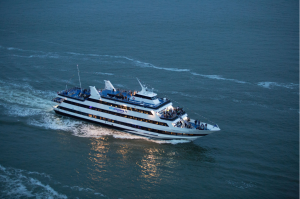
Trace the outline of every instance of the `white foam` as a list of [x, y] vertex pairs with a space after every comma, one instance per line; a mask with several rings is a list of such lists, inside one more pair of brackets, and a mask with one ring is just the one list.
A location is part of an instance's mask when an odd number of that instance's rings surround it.
[[81, 125], [83, 123], [80, 121], [74, 120], [70, 118], [64, 118], [56, 117], [54, 114], [50, 113], [45, 113], [39, 120], [33, 119], [29, 120], [28, 122], [29, 124], [47, 129], [61, 130], [70, 132], [74, 132], [75, 131], [77, 126]]
[[28, 58], [52, 58], [57, 59], [61, 57], [57, 54], [47, 53], [48, 54], [39, 55], [37, 54], [28, 56]]
[[166, 68], [154, 66], [154, 65], [149, 63], [143, 62], [136, 60], [134, 60], [135, 65], [141, 67], [146, 68], [144, 67], [149, 67], [157, 69], [170, 71], [179, 72], [190, 71], [189, 69], [185, 69], [171, 68]]
[[[34, 89], [29, 85], [25, 83], [20, 84], [4, 82], [0, 80], [0, 100], [9, 104], [19, 105], [26, 106], [33, 109], [23, 110], [19, 111], [20, 115], [20, 116], [28, 114], [32, 114], [29, 112], [33, 112], [38, 110], [36, 109], [42, 109], [47, 110], [54, 104], [48, 99], [50, 99], [56, 96], [55, 92], [47, 91], [43, 91]], [[11, 109], [16, 112], [16, 107], [12, 106]], [[10, 107], [4, 106], [8, 109]]]
[[188, 143], [192, 141], [189, 140], [150, 140], [150, 141], [160, 144], [171, 144], [176, 145], [177, 144]]
[[30, 108], [26, 108], [14, 105], [12, 106], [5, 106], [8, 110], [8, 114], [12, 116], [25, 117], [36, 115], [43, 113], [44, 112], [40, 109]]
[[72, 52], [67, 52], [67, 54], [75, 55], [79, 56], [77, 55], [86, 55], [84, 54]]
[[[133, 62], [136, 66], [144, 68], [152, 68], [162, 70], [177, 72], [187, 72], [191, 70], [189, 69], [169, 68], [155, 66], [155, 65], [137, 60], [124, 56], [105, 55], [91, 54], [87, 54], [71, 52], [65, 52], [70, 55], [81, 56], [103, 57], [115, 58], [120, 59], [124, 59]], [[12, 50], [25, 51], [38, 53], [40, 54], [35, 54], [27, 56], [21, 55], [11, 55], [13, 56], [27, 58], [53, 58], [57, 59], [61, 57], [58, 53], [52, 52], [34, 51], [30, 50], [26, 50], [10, 47], [9, 46], [8, 50]], [[122, 61], [118, 63], [120, 63], [124, 64], [126, 62], [122, 62]], [[106, 74], [107, 75], [111, 75], [110, 73], [106, 73]], [[105, 73], [98, 73], [101, 74], [105, 74]], [[88, 58], [83, 58], [86, 59]]]
[[92, 124], [82, 124], [73, 130], [73, 135], [80, 137], [100, 137], [109, 135], [113, 135], [114, 131], [111, 129], [106, 128], [98, 126], [96, 126]]
[[84, 188], [77, 186], [72, 186], [74, 187], [69, 187], [73, 190], [83, 191], [90, 192], [94, 192], [94, 190], [89, 188]]
[[191, 74], [196, 76], [200, 76], [212, 79], [221, 80], [232, 81], [237, 83], [241, 83], [243, 84], [247, 83], [247, 82], [234, 79], [223, 78], [222, 76], [218, 75], [208, 75], [200, 74], [192, 72], [191, 73]]
[[226, 182], [231, 185], [237, 188], [241, 189], [245, 189], [249, 188], [256, 187], [252, 182], [248, 183], [247, 183], [243, 181], [239, 182], [230, 180], [227, 180]]
[[10, 51], [14, 50], [21, 51], [25, 51], [22, 49], [11, 47], [7, 47], [7, 50], [11, 50]]
[[29, 175], [35, 173], [33, 174], [38, 174], [43, 175], [43, 172], [42, 174], [37, 172], [28, 172], [20, 169], [8, 168], [4, 168], [1, 164], [0, 167], [1, 168], [0, 175], [0, 181], [4, 189], [0, 190], [1, 192], [1, 196], [4, 196], [4, 198], [21, 198], [25, 197], [46, 198], [67, 198], [67, 196], [60, 194], [47, 184], [47, 185], [43, 184], [42, 182], [37, 179], [27, 176]]
[[94, 73], [94, 74], [101, 75], [110, 75], [111, 76], [115, 74], [110, 73], [96, 72], [94, 72]]
[[67, 196], [62, 194], [60, 194], [51, 187], [49, 185], [45, 185], [43, 184], [38, 180], [33, 178], [29, 178], [29, 182], [30, 182], [32, 186], [42, 188], [44, 188], [43, 192], [39, 193], [36, 193], [37, 198], [38, 197], [45, 198], [50, 198], [48, 197], [54, 198], [52, 197], [59, 198], [67, 198]]
[[41, 176], [45, 177], [49, 179], [51, 179], [50, 175], [48, 175], [44, 173], [34, 172], [29, 172], [31, 171], [27, 172], [29, 175], [33, 175], [32, 174]]
[[5, 171], [7, 169], [1, 165], [0, 166], [0, 170]]
[[59, 55], [55, 53], [47, 53], [45, 54], [41, 54], [25, 55], [19, 55], [13, 54], [10, 56], [25, 58], [52, 58], [56, 59], [60, 58], [60, 55]]
[[299, 86], [299, 84], [289, 83], [284, 83], [268, 82], [261, 82], [257, 83], [257, 85], [262, 87], [270, 89], [276, 87], [282, 87], [290, 89], [297, 89]]
[[144, 62], [137, 60], [124, 56], [120, 56], [106, 55], [99, 55], [101, 56], [108, 57], [112, 58], [125, 59], [134, 63], [136, 66], [144, 68], [148, 68], [146, 67], [153, 68], [163, 70], [178, 72], [190, 71], [189, 69], [185, 69], [171, 68], [158, 67], [152, 64], [145, 62]]
[[149, 140], [148, 138], [141, 136], [128, 133], [122, 132], [115, 132], [117, 133], [113, 134], [113, 137], [119, 139], [138, 139]]

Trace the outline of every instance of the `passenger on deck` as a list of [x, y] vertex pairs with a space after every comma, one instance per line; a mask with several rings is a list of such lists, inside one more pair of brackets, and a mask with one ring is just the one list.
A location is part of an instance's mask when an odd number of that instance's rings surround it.
[[197, 125], [197, 120], [195, 120], [195, 125]]

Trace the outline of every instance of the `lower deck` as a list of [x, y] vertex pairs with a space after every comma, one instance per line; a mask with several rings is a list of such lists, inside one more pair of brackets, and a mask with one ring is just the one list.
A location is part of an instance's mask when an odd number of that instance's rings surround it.
[[113, 118], [109, 118], [97, 116], [77, 111], [73, 110], [69, 110], [58, 108], [60, 107], [55, 107], [54, 109], [56, 113], [57, 113], [80, 119], [86, 120], [113, 127], [129, 133], [140, 135], [157, 139], [182, 139], [193, 140], [211, 133], [210, 131], [201, 131], [201, 135], [200, 133], [180, 133], [176, 132], [164, 131], [157, 129], [150, 128], [133, 124], [127, 123], [120, 121], [118, 121]]

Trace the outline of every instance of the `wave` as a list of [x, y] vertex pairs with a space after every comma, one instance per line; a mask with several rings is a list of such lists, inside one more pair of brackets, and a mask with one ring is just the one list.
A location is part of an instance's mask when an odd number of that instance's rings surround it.
[[106, 75], [111, 76], [115, 75], [112, 73], [98, 72], [88, 72], [84, 71], [80, 73], [92, 74], [101, 75], [105, 75], [108, 76]]
[[[107, 55], [87, 54], [72, 52], [66, 52], [66, 54], [77, 56], [83, 56], [102, 57], [107, 57], [111, 58], [124, 59], [133, 62], [134, 65], [139, 67], [146, 68], [152, 68], [162, 70], [177, 72], [187, 72], [191, 70], [189, 69], [169, 68], [155, 66], [155, 65], [137, 60], [124, 56]], [[12, 56], [26, 58], [53, 58], [57, 59], [63, 57], [57, 53], [51, 52], [45, 53], [47, 52], [40, 51], [36, 51], [26, 50], [10, 47], [6, 49], [13, 50], [15, 50], [33, 52], [39, 53], [41, 54], [29, 55], [28, 56], [22, 55], [17, 55], [13, 54]], [[123, 64], [126, 62], [119, 62]], [[109, 72], [108, 75], [110, 75]], [[101, 74], [103, 73], [98, 73]]]
[[[177, 72], [188, 72], [191, 70], [189, 69], [169, 68], [155, 66], [155, 65], [130, 58], [125, 56], [111, 55], [105, 55], [91, 54], [87, 54], [72, 52], [67, 52], [65, 53], [71, 55], [75, 56], [79, 56], [102, 57], [107, 57], [111, 58], [124, 59], [133, 62], [134, 65], [139, 67], [146, 68], [152, 68], [162, 70]], [[55, 52], [49, 52], [37, 51], [18, 49], [20, 48], [9, 47], [8, 50], [12, 50], [23, 51], [39, 53], [39, 54], [25, 56], [23, 55], [11, 55], [16, 57], [31, 58], [55, 58], [57, 59], [62, 57], [57, 53]], [[126, 62], [120, 62], [123, 64]]]
[[[112, 58], [123, 59], [133, 62], [136, 66], [144, 68], [148, 67], [162, 70], [172, 71], [177, 72], [190, 71], [190, 69], [186, 69], [170, 68], [158, 67], [152, 64], [145, 62], [140, 61], [135, 59], [124, 56], [112, 55], [97, 55], [99, 56]], [[123, 64], [124, 64], [124, 62], [120, 62]], [[96, 56], [94, 53], [93, 56]], [[87, 54], [90, 55], [91, 57], [91, 54]]]
[[[136, 66], [143, 67], [143, 68], [148, 67], [163, 70], [179, 72], [186, 71], [190, 71], [190, 69], [186, 69], [170, 68], [158, 67], [152, 64], [145, 62], [144, 62], [130, 58], [125, 56], [111, 55], [104, 55], [90, 54], [86, 54], [76, 53], [68, 52], [69, 54], [76, 55], [86, 56], [86, 55], [90, 56], [107, 57], [111, 58], [124, 59], [133, 62]], [[126, 62], [120, 62], [123, 64]]]
[[282, 87], [290, 89], [297, 89], [299, 86], [299, 84], [289, 83], [284, 83], [268, 82], [261, 82], [257, 83], [257, 85], [262, 87], [270, 89], [276, 87]]
[[67, 196], [59, 193], [47, 184], [47, 186], [37, 179], [31, 176], [37, 174], [43, 176], [47, 175], [43, 173], [33, 172], [28, 172], [24, 170], [11, 168], [6, 168], [0, 165], [0, 182], [2, 188], [0, 192], [1, 194], [1, 198], [21, 198], [25, 197], [46, 198], [67, 198]]
[[131, 60], [134, 61], [135, 65], [141, 67], [145, 68], [148, 67], [157, 69], [170, 71], [179, 72], [183, 72], [187, 71], [186, 72], [190, 71], [190, 69], [186, 69], [170, 68], [166, 68], [154, 66], [154, 65], [149, 63], [143, 62], [136, 60]]
[[28, 122], [28, 124], [40, 127], [47, 129], [60, 130], [71, 132], [75, 131], [77, 127], [78, 126], [82, 124], [83, 124], [83, 122], [74, 120], [70, 118], [63, 118], [57, 117], [52, 113], [45, 113], [38, 119], [30, 119]]
[[7, 48], [3, 47], [1, 48], [4, 48], [10, 51], [15, 51], [28, 52], [41, 53], [45, 54], [47, 52], [41, 51], [31, 50], [27, 50], [14, 47], [5, 47]]
[[[67, 52], [63, 54], [66, 54], [74, 56], [84, 56], [84, 59], [86, 59], [90, 56], [91, 57], [106, 57], [110, 58], [121, 59], [129, 61], [133, 63], [133, 65], [143, 68], [154, 68], [154, 69], [170, 71], [177, 72], [190, 72], [190, 75], [191, 74], [195, 76], [199, 76], [211, 79], [219, 80], [237, 82], [235, 83], [245, 84], [250, 82], [248, 82], [243, 81], [229, 78], [225, 78], [219, 75], [208, 75], [191, 72], [190, 71], [190, 69], [171, 68], [161, 67], [156, 66], [150, 63], [140, 61], [126, 56], [110, 55], [92, 54], [88, 54], [72, 52]], [[39, 54], [29, 55], [17, 55], [13, 54], [12, 56], [27, 58], [52, 58], [57, 59], [63, 57], [65, 57], [55, 52], [46, 52], [42, 51], [26, 50], [18, 48], [12, 47], [7, 47], [6, 49], [11, 51], [15, 51], [32, 52], [37, 53]], [[276, 87], [281, 87], [291, 89], [297, 89], [299, 86], [299, 84], [289, 83], [264, 82], [258, 82], [257, 85], [266, 88], [270, 89]], [[111, 73], [95, 72], [94, 73], [94, 74], [101, 75], [115, 75]], [[123, 64], [126, 62], [119, 62]], [[1, 46], [1, 48], [6, 48], [2, 46]]]
[[57, 55], [59, 54], [54, 54], [46, 53], [48, 54], [39, 55], [35, 54], [37, 55], [30, 55], [26, 56], [22, 55], [17, 55], [13, 54], [12, 56], [16, 57], [29, 58], [52, 58], [57, 59], [61, 57], [62, 56]]
[[[35, 109], [42, 109], [46, 110], [50, 108], [53, 103], [49, 100], [50, 97], [50, 99], [56, 96], [55, 92], [47, 91], [43, 91], [35, 89], [31, 86], [30, 85], [25, 83], [21, 84], [15, 83], [4, 82], [0, 80], [0, 101], [4, 102], [7, 104], [21, 105], [25, 106], [30, 109], [31, 113], [33, 111], [38, 111]], [[12, 112], [13, 111], [20, 107], [15, 107], [13, 106], [8, 108], [12, 108]], [[25, 111], [26, 112], [23, 108], [20, 112], [20, 113]]]
[[5, 49], [12, 51], [12, 50], [23, 51], [27, 51], [22, 49], [12, 47], [8, 47]]
[[232, 81], [238, 83], [244, 84], [247, 83], [247, 82], [234, 79], [223, 78], [222, 76], [218, 75], [208, 75], [200, 74], [192, 72], [191, 73], [191, 74], [196, 76], [200, 76], [212, 79], [221, 80]]
[[32, 108], [27, 108], [15, 105], [6, 107], [8, 110], [8, 114], [12, 116], [22, 117], [26, 117], [36, 115], [42, 114], [44, 112], [40, 109]]
[[67, 54], [75, 55], [79, 56], [80, 55], [86, 55], [84, 54], [72, 52], [67, 52]]
[[105, 195], [94, 190], [90, 188], [84, 188], [79, 186], [75, 186], [61, 185], [61, 183], [54, 180], [47, 174], [34, 171], [28, 171], [20, 169], [9, 167], [5, 168], [4, 166], [0, 165], [0, 184], [1, 188], [0, 193], [0, 198], [69, 198], [65, 194], [59, 193], [55, 190], [48, 184], [55, 184], [60, 186], [65, 189], [71, 189], [66, 192], [72, 191], [72, 193], [81, 192], [86, 192], [85, 195], [88, 194], [98, 195], [103, 197], [107, 197]]
[[246, 189], [254, 187], [256, 187], [256, 185], [251, 182], [247, 183], [243, 181], [239, 182], [228, 180], [226, 182], [231, 185], [237, 188], [242, 189]]

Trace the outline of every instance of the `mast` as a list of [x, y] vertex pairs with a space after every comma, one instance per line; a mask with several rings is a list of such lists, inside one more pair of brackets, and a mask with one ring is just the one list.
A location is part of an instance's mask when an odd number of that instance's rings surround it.
[[77, 63], [77, 67], [79, 80], [81, 92], [82, 93], [81, 81], [80, 78], [78, 65]]

